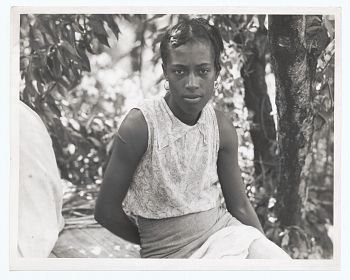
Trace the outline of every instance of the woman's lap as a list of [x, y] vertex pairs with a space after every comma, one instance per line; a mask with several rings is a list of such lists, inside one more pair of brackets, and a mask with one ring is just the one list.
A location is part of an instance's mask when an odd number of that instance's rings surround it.
[[219, 230], [227, 226], [229, 222], [229, 217], [225, 214], [221, 208], [217, 207], [206, 211], [186, 215], [178, 217], [156, 220], [142, 218], [138, 217], [138, 223], [141, 241], [141, 256], [147, 258], [187, 258], [196, 250], [213, 234]]
[[262, 237], [253, 241], [249, 247], [249, 252], [247, 258], [250, 259], [291, 259], [291, 257], [282, 249], [274, 243], [267, 238], [266, 237]]
[[[218, 207], [207, 211], [161, 220], [152, 220], [139, 217], [138, 221], [141, 240], [141, 256], [144, 258], [182, 258], [197, 257], [201, 258], [205, 257], [212, 258], [228, 257], [235, 258], [266, 258], [285, 259], [289, 256], [280, 248], [264, 236], [256, 229], [250, 226], [245, 226], [224, 209]], [[222, 256], [214, 252], [221, 252]]]

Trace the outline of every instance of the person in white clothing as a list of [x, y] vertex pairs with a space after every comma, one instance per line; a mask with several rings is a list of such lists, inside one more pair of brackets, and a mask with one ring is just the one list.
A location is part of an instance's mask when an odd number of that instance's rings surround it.
[[62, 209], [63, 188], [52, 145], [51, 139], [47, 130], [43, 122], [37, 114], [25, 104], [20, 101], [19, 108], [19, 119], [20, 123], [19, 130], [19, 186], [18, 217], [18, 235], [17, 250], [20, 257], [40, 258], [49, 256], [58, 238], [58, 234], [63, 228], [64, 224], [64, 220], [61, 213]]

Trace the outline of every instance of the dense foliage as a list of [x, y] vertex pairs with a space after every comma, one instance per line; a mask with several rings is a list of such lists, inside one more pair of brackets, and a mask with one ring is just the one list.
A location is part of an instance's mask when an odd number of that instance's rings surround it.
[[[81, 196], [92, 202], [99, 187], [113, 142], [113, 137], [122, 118], [134, 102], [148, 96], [158, 94], [162, 89], [162, 78], [158, 49], [161, 36], [169, 24], [175, 23], [179, 16], [171, 15], [21, 15], [21, 99], [38, 113], [44, 121], [51, 135], [62, 178]], [[310, 24], [308, 30], [311, 46], [318, 42], [313, 35], [323, 32], [329, 40], [328, 46], [319, 56], [314, 94], [315, 131], [311, 154], [312, 164], [307, 177], [309, 193], [305, 198], [304, 225], [285, 226], [280, 224], [274, 206], [276, 202], [274, 174], [267, 173], [257, 177], [254, 171], [255, 162], [260, 160], [255, 158], [250, 133], [255, 124], [252, 120], [255, 112], [247, 109], [244, 98], [245, 89], [241, 69], [253, 54], [252, 47], [253, 41], [260, 56], [266, 57], [266, 80], [271, 102], [274, 105], [273, 73], [269, 60], [270, 55], [266, 38], [265, 16], [241, 15], [215, 15], [206, 17], [220, 29], [224, 39], [225, 51], [222, 57], [223, 68], [220, 77], [220, 85], [215, 94], [213, 103], [230, 117], [240, 137], [239, 160], [248, 195], [257, 211], [268, 237], [284, 248], [295, 258], [327, 258], [332, 256], [332, 244], [328, 234], [333, 222], [333, 159], [334, 39], [333, 22], [325, 16], [316, 24]], [[277, 140], [272, 138], [270, 152], [278, 157]], [[263, 31], [262, 39], [256, 40], [258, 30]], [[262, 168], [266, 167], [268, 163], [261, 163]], [[277, 113], [274, 107], [272, 113]]]

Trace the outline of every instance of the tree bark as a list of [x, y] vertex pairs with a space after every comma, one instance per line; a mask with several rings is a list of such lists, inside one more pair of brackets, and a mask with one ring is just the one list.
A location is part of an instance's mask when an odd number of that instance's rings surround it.
[[294, 16], [286, 15], [273, 15], [269, 17], [269, 38], [271, 46], [272, 59], [276, 81], [276, 102], [278, 114], [278, 141], [280, 153], [280, 176], [278, 185], [277, 206], [277, 210], [278, 216], [281, 226], [296, 225], [301, 225], [303, 213], [303, 206], [306, 196], [306, 187], [305, 182], [302, 178], [307, 171], [310, 161], [308, 155], [313, 133], [312, 88], [313, 80], [316, 64], [314, 63], [315, 59], [310, 55], [306, 38], [306, 17], [303, 15]]
[[[272, 107], [267, 91], [267, 87], [265, 79], [266, 57], [268, 41], [266, 30], [259, 28], [255, 34], [253, 39], [247, 47], [247, 51], [250, 53], [247, 57], [247, 62], [242, 66], [241, 75], [244, 81], [245, 95], [245, 103], [249, 111], [253, 113], [252, 125], [250, 131], [251, 137], [254, 147], [254, 161], [256, 185], [258, 188], [263, 187], [267, 195], [257, 206], [257, 211], [260, 221], [264, 222], [266, 218], [266, 214], [269, 198], [272, 194], [277, 183], [276, 177], [277, 173], [276, 166], [276, 131], [274, 121], [271, 115]], [[263, 213], [258, 209], [261, 208]]]

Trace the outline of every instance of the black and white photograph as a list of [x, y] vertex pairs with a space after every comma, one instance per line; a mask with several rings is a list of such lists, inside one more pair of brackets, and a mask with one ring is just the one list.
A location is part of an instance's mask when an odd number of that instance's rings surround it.
[[[17, 7], [12, 9], [11, 100], [11, 115], [16, 117], [17, 132], [11, 134], [12, 153], [11, 188], [10, 257], [13, 269], [36, 267], [40, 269], [40, 261], [52, 268], [64, 269], [60, 259], [91, 269], [101, 269], [101, 261], [112, 264], [111, 268], [149, 269], [168, 267], [173, 269], [194, 268], [215, 270], [215, 266], [228, 270], [245, 269], [340, 269], [340, 205], [339, 164], [340, 154], [337, 103], [339, 99], [339, 70], [341, 8], [279, 9], [213, 9], [117, 8], [112, 9]], [[171, 261], [180, 261], [186, 266], [180, 267]]]

